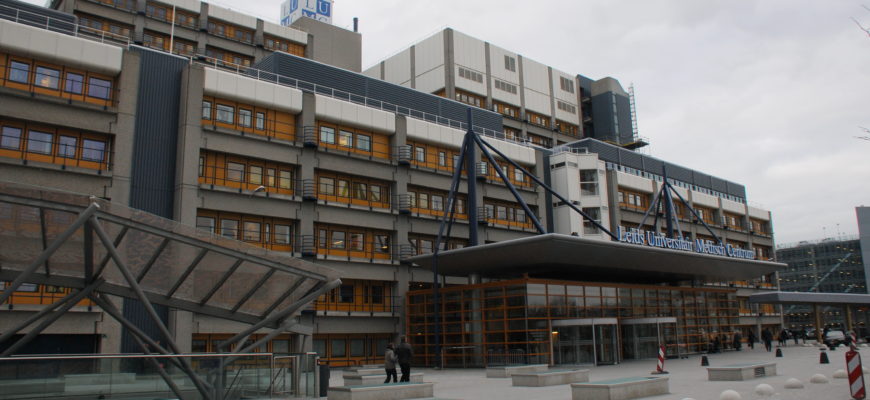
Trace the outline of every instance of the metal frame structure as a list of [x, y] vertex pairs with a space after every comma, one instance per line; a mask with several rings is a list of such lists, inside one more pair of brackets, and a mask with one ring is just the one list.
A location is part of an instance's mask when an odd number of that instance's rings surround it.
[[[663, 182], [659, 191], [650, 206], [645, 212], [641, 221], [638, 225], [638, 229], [642, 229], [647, 219], [651, 213], [655, 213], [653, 224], [653, 229], [658, 233], [659, 215], [659, 209], [664, 208], [664, 216], [666, 220], [667, 238], [674, 238], [675, 228], [679, 238], [683, 238], [683, 233], [680, 227], [679, 220], [674, 203], [673, 196], [676, 195], [678, 199], [692, 214], [697, 221], [701, 223], [711, 236], [714, 237], [719, 245], [723, 245], [722, 240], [700, 216], [685, 198], [673, 187], [668, 179], [667, 174], [666, 167], [662, 167]], [[661, 206], [664, 201], [664, 207]]]
[[498, 165], [492, 152], [530, 178], [550, 195], [554, 196], [595, 226], [615, 240], [619, 240], [617, 236], [553, 189], [541, 179], [531, 173], [480, 137], [473, 128], [472, 108], [467, 108], [467, 129], [453, 173], [452, 181], [447, 200], [447, 213], [442, 215], [433, 253], [433, 298], [436, 308], [434, 315], [435, 331], [435, 348], [436, 354], [440, 353], [441, 344], [440, 335], [440, 307], [439, 288], [438, 255], [445, 237], [449, 237], [452, 226], [455, 221], [455, 204], [461, 178], [462, 167], [464, 164], [467, 180], [467, 209], [469, 221], [469, 247], [478, 245], [476, 185], [477, 185], [475, 148], [479, 149], [495, 170], [499, 178], [509, 190], [531, 220], [539, 234], [545, 234], [547, 231], [505, 173]]
[[[250, 324], [250, 328], [222, 343], [220, 351], [237, 345], [221, 363], [222, 367], [296, 325], [295, 313], [322, 294], [341, 284], [336, 271], [297, 259], [276, 254], [231, 240], [204, 235], [201, 231], [146, 213], [93, 198], [49, 191], [24, 185], [0, 183], [0, 233], [0, 263], [0, 280], [11, 280], [0, 294], [0, 305], [25, 283], [49, 284], [70, 287], [74, 291], [0, 334], [1, 345], [32, 324], [39, 323], [0, 354], [2, 358], [14, 354], [86, 297], [125, 327], [145, 354], [180, 355], [181, 351], [172, 334], [155, 310], [154, 304]], [[223, 373], [212, 376], [211, 383], [195, 373], [187, 358], [173, 356], [170, 361], [190, 378], [202, 398], [211, 399], [223, 398]], [[124, 316], [111, 299], [112, 295], [141, 301], [150, 320], [159, 331], [159, 339], [152, 338]], [[184, 395], [154, 358], [148, 358], [178, 398]], [[20, 217], [33, 214], [38, 209], [39, 221], [38, 237], [25, 224], [30, 221]], [[241, 345], [257, 330], [270, 328], [270, 332], [247, 346]], [[70, 220], [72, 215], [77, 216], [72, 223], [51, 225], [52, 222]], [[50, 230], [64, 230], [49, 241]], [[221, 270], [221, 261], [230, 266]], [[206, 294], [195, 300], [198, 291]], [[184, 256], [196, 253], [192, 260]]]

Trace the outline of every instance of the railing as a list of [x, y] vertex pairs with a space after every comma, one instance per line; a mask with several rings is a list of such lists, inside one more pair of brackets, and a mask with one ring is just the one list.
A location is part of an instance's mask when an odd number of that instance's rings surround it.
[[517, 221], [510, 219], [508, 215], [506, 215], [501, 219], [497, 212], [493, 215], [488, 215], [486, 207], [478, 207], [478, 224], [489, 224], [497, 226], [520, 229], [524, 230], [535, 229], [530, 221], [529, 223], [528, 217], [526, 217], [526, 222]]
[[[345, 204], [349, 206], [355, 205], [372, 209], [391, 209], [391, 199], [388, 193], [382, 192], [375, 196], [371, 190], [372, 184], [366, 183], [366, 187], [360, 193], [353, 183], [350, 178], [347, 178], [348, 186], [342, 189], [335, 184], [328, 184], [323, 182], [317, 183], [313, 180], [309, 179], [303, 180], [303, 199]], [[379, 187], [384, 191], [388, 191], [390, 184], [386, 182], [380, 185], [373, 185]], [[328, 191], [326, 193], [321, 193], [322, 188]], [[335, 180], [342, 180], [346, 178], [339, 177]]]
[[[206, 381], [222, 376], [225, 382], [219, 398], [228, 398], [272, 396], [275, 392], [276, 377], [271, 353], [249, 353], [245, 354], [194, 354], [172, 355], [83, 355], [23, 356], [0, 359], [0, 399], [25, 398], [31, 399], [54, 398], [94, 398], [161, 397], [166, 398], [195, 393], [196, 388], [190, 377], [181, 371], [172, 360], [186, 359], [197, 376]], [[165, 374], [182, 394], [174, 394], [160, 373]], [[297, 384], [296, 388], [283, 386], [281, 390], [301, 394]], [[151, 357], [156, 361], [157, 365], [150, 362]], [[231, 356], [239, 358], [227, 360]]]
[[88, 1], [110, 7], [131, 12], [135, 11], [135, 0], [88, 0]]
[[400, 296], [387, 295], [375, 296], [356, 295], [350, 296], [341, 296], [340, 294], [331, 292], [321, 296], [307, 308], [319, 312], [345, 312], [349, 315], [352, 313], [366, 313], [370, 315], [373, 313], [389, 313], [397, 316], [404, 299]]
[[850, 241], [859, 240], [860, 236], [852, 234], [854, 235], [839, 235], [836, 237], [831, 237], [819, 239], [809, 240], [779, 244], [776, 247], [777, 250], [809, 245], [812, 245], [824, 243], [833, 242]]
[[130, 42], [130, 38], [125, 36], [91, 28], [85, 25], [78, 24], [61, 19], [51, 17], [19, 9], [4, 5], [0, 5], [0, 18], [27, 25], [69, 35], [98, 41], [102, 43], [125, 46], [129, 46]]
[[[47, 285], [27, 284], [23, 284], [19, 289], [11, 294], [6, 301], [0, 304], [5, 304], [9, 305], [13, 308], [19, 305], [49, 305], [54, 303], [61, 299], [73, 290], [69, 288]], [[76, 306], [89, 307], [95, 305], [90, 299], [83, 299]], [[0, 282], [0, 292], [2, 292], [7, 283]]]
[[[319, 148], [328, 151], [334, 151], [343, 152], [370, 159], [374, 159], [391, 160], [392, 154], [387, 145], [382, 142], [374, 142], [375, 136], [361, 133], [351, 133], [339, 127], [329, 127], [330, 131], [324, 131], [322, 126], [319, 132], [315, 126], [305, 126], [303, 129], [303, 146], [311, 148]], [[369, 137], [367, 148], [360, 147], [360, 135]]]
[[[14, 89], [93, 104], [106, 107], [112, 107], [119, 97], [120, 92], [119, 88], [114, 88], [111, 80], [90, 76], [77, 70], [67, 71], [65, 67], [49, 67], [37, 62], [26, 62], [7, 58], [6, 64], [0, 64], [0, 85]], [[20, 64], [18, 66], [12, 65], [13, 61]]]
[[240, 107], [234, 107], [232, 116], [233, 122], [231, 123], [224, 122], [217, 119], [214, 110], [216, 102], [212, 99], [206, 99], [212, 106], [208, 109], [204, 106], [202, 110], [203, 116], [209, 115], [209, 119], [203, 118], [201, 122], [201, 126], [205, 127], [229, 129], [239, 132], [243, 135], [250, 134], [264, 137], [292, 142], [296, 141], [295, 128], [295, 124], [291, 124], [266, 117], [260, 117], [248, 110], [249, 114], [243, 117], [240, 112]]

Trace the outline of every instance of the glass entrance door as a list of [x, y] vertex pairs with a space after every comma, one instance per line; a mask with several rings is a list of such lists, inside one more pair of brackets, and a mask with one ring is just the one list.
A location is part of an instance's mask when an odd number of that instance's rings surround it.
[[554, 327], [554, 346], [553, 351], [555, 364], [564, 365], [595, 365], [614, 364], [618, 362], [618, 349], [617, 326], [613, 324], [604, 324], [602, 325], [582, 325]]
[[660, 345], [666, 345], [667, 353], [668, 356], [678, 356], [676, 352], [678, 348], [676, 333], [676, 324], [672, 322], [656, 323], [628, 324], [621, 326], [622, 337], [623, 353], [626, 359], [649, 359], [658, 357], [658, 350]]
[[616, 364], [618, 360], [618, 352], [617, 325], [595, 325], [596, 357], [597, 365], [601, 365]]

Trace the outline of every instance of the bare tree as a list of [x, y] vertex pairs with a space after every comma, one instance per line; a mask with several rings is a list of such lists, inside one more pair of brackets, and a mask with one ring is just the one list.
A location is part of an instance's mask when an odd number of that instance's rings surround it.
[[[851, 19], [857, 24], [859, 28], [870, 36], [870, 27], [866, 27], [855, 18], [853, 16]], [[870, 11], [870, 9], [866, 6], [862, 5], [862, 6], [865, 10]]]
[[855, 136], [855, 138], [865, 140], [870, 141], [870, 129], [862, 127], [858, 127], [861, 129], [868, 135], [859, 136]]

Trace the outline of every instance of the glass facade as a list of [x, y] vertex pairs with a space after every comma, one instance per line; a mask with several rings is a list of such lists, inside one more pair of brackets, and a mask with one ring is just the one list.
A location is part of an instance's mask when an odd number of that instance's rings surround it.
[[[443, 288], [440, 292], [441, 307], [440, 324], [443, 363], [444, 367], [478, 367], [491, 365], [548, 363], [563, 364], [611, 364], [623, 359], [654, 358], [659, 344], [665, 345], [668, 356], [677, 356], [705, 351], [712, 337], [725, 335], [729, 337], [738, 326], [738, 306], [734, 289], [720, 289], [519, 279], [515, 280]], [[408, 338], [415, 348], [415, 365], [436, 365], [435, 340], [436, 328], [432, 290], [420, 290], [407, 293], [407, 325]]]

